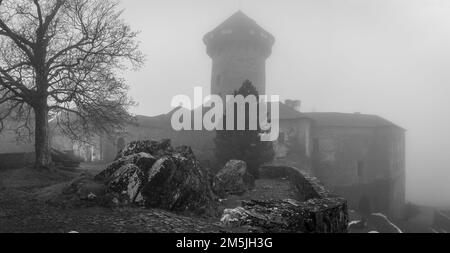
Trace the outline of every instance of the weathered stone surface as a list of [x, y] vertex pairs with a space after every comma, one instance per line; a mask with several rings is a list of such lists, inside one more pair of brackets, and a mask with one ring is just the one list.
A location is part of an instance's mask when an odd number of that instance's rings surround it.
[[240, 195], [253, 188], [255, 180], [253, 176], [248, 172], [247, 168], [247, 164], [243, 161], [235, 160], [231, 160], [225, 165], [223, 169], [218, 172], [213, 183], [213, 190], [217, 195], [221, 197], [225, 197], [228, 195]]
[[140, 192], [146, 181], [144, 172], [136, 165], [132, 164], [128, 164], [123, 166], [112, 175], [111, 179], [108, 184], [108, 190], [114, 194], [119, 204], [127, 204], [132, 203], [141, 204], [142, 199], [137, 199]]
[[348, 222], [348, 209], [346, 200], [331, 194], [324, 188], [316, 178], [310, 176], [298, 169], [293, 167], [279, 166], [270, 166], [261, 168], [260, 173], [261, 178], [284, 178], [289, 179], [291, 184], [296, 189], [296, 200], [288, 200], [244, 201], [241, 207], [225, 210], [221, 220], [222, 224], [229, 228], [245, 228], [245, 232], [296, 233], [336, 233], [347, 232]]
[[187, 212], [199, 215], [216, 215], [216, 204], [211, 190], [209, 186], [208, 177], [206, 171], [202, 168], [190, 149], [187, 147], [180, 147], [174, 154], [164, 156], [156, 162], [148, 173], [147, 182], [142, 191], [142, 195], [146, 206], [153, 208], [160, 208], [171, 211], [178, 212]]
[[157, 159], [150, 154], [142, 152], [138, 152], [140, 153], [131, 154], [127, 156], [124, 156], [116, 160], [112, 163], [104, 170], [95, 177], [95, 181], [96, 180], [107, 182], [111, 180], [111, 176], [118, 170], [125, 165], [134, 164], [141, 169], [143, 173], [147, 173], [149, 169], [153, 166]]
[[114, 196], [113, 200], [115, 204], [121, 205], [131, 203], [144, 205], [150, 208], [158, 208], [176, 212], [186, 212], [198, 215], [207, 215], [205, 216], [217, 215], [215, 198], [210, 187], [211, 183], [207, 171], [201, 167], [199, 162], [189, 147], [184, 146], [172, 148], [168, 139], [161, 142], [149, 141], [139, 141], [131, 143], [124, 148], [118, 155], [117, 159], [96, 177], [108, 186], [108, 192]]
[[346, 214], [346, 206], [335, 199], [317, 199], [306, 202], [299, 202], [295, 200], [289, 200], [247, 201], [243, 202], [243, 206], [235, 209], [228, 209], [224, 211], [221, 221], [224, 226], [231, 228], [246, 227], [248, 232], [267, 233], [339, 233], [347, 231], [348, 218]]

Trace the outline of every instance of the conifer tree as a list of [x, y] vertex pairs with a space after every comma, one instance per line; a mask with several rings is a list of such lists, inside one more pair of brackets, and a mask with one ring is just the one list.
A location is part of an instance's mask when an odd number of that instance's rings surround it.
[[[245, 114], [245, 131], [237, 130], [237, 113], [235, 113], [234, 127], [235, 130], [231, 131], [224, 130], [220, 131], [216, 131], [215, 146], [215, 153], [217, 161], [220, 165], [223, 165], [230, 160], [241, 160], [246, 162], [250, 173], [256, 178], [259, 176], [258, 171], [260, 166], [264, 163], [272, 160], [274, 156], [274, 152], [272, 142], [262, 142], [259, 135], [263, 133], [258, 123], [257, 130], [250, 130], [249, 117], [250, 106], [246, 103]], [[245, 98], [250, 95], [258, 96], [258, 92], [251, 82], [247, 80], [243, 84], [241, 88], [234, 93], [234, 96], [241, 95]], [[226, 114], [223, 118], [224, 129], [226, 129]], [[237, 105], [235, 105], [235, 112], [237, 111]], [[258, 106], [258, 118], [259, 116], [259, 104]]]

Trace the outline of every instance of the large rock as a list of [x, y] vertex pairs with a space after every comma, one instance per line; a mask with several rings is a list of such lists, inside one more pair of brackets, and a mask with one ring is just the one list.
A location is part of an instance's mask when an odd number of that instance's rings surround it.
[[121, 156], [121, 157], [117, 159], [112, 163], [104, 170], [95, 177], [96, 180], [108, 182], [114, 179], [110, 178], [113, 176], [115, 172], [122, 168], [124, 166], [128, 165], [133, 164], [140, 168], [143, 173], [147, 173], [149, 169], [153, 166], [157, 159], [149, 153], [140, 152], [125, 156]]
[[209, 186], [207, 171], [202, 168], [196, 159], [191, 149], [187, 147], [180, 147], [173, 154], [164, 156], [155, 163], [148, 174], [147, 183], [143, 189], [142, 194], [146, 206], [152, 208], [161, 208], [176, 212], [186, 212], [198, 215], [215, 215], [216, 209], [216, 204], [211, 190]]
[[103, 171], [96, 176], [96, 180], [104, 182], [108, 187], [108, 191], [115, 196], [114, 201], [118, 204], [122, 205], [131, 203], [144, 205], [150, 208], [159, 208], [176, 212], [186, 212], [198, 215], [203, 215], [207, 216], [216, 215], [216, 205], [215, 198], [210, 187], [210, 181], [206, 170], [201, 167], [199, 162], [189, 147], [172, 148], [168, 139], [161, 142], [149, 141], [139, 141], [128, 144], [118, 155], [116, 160]]
[[248, 172], [247, 168], [247, 164], [243, 161], [235, 160], [231, 160], [225, 165], [223, 169], [219, 171], [213, 183], [213, 189], [216, 194], [221, 197], [225, 197], [228, 195], [241, 195], [254, 187], [255, 178]]

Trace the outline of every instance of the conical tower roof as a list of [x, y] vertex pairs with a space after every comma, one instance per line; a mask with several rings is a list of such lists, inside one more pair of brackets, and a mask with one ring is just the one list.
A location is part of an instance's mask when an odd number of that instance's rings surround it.
[[273, 37], [273, 36], [259, 25], [258, 26], [257, 22], [249, 17], [241, 11], [238, 11], [228, 18], [211, 32], [215, 32], [230, 29], [252, 29], [260, 31], [265, 33]]
[[263, 36], [264, 38], [269, 40], [269, 44], [273, 44], [275, 41], [275, 37], [263, 28], [254, 20], [241, 11], [238, 11], [232, 15], [223, 22], [213, 30], [205, 35], [204, 40], [205, 44], [208, 44], [208, 39], [214, 37], [214, 34], [218, 34], [225, 33], [231, 31], [235, 33], [244, 33], [248, 34], [250, 32], [253, 34], [257, 34]]

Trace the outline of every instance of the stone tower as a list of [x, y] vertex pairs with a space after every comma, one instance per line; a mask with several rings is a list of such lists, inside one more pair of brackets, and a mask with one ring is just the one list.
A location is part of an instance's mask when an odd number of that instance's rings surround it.
[[266, 95], [266, 79], [265, 74], [266, 64], [266, 60], [271, 54], [275, 39], [271, 34], [266, 31], [253, 20], [240, 11], [238, 11], [215, 29], [204, 36], [204, 42], [207, 47], [207, 53], [213, 59], [211, 89], [211, 94], [223, 96], [230, 95], [240, 88], [245, 80], [250, 80], [257, 89], [260, 95]]

